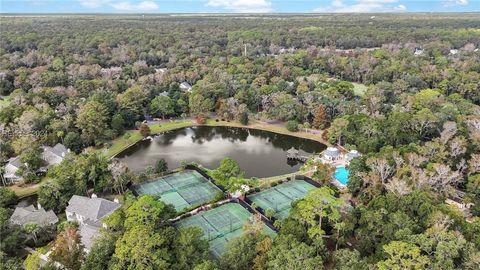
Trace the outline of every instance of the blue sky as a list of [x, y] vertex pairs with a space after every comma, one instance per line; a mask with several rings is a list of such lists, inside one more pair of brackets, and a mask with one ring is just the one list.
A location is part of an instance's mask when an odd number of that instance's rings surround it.
[[480, 12], [480, 0], [423, 0], [419, 1], [411, 0], [288, 0], [179, 0], [175, 1], [169, 0], [0, 0], [0, 13], [7, 13], [192, 13], [257, 12], [263, 13], [274, 12]]

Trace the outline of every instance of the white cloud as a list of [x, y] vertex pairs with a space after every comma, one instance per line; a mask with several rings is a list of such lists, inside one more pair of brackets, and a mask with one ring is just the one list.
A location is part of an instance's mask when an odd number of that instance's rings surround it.
[[85, 7], [92, 8], [98, 8], [107, 6], [115, 9], [121, 11], [149, 11], [158, 9], [160, 7], [153, 1], [132, 2], [126, 1], [119, 2], [112, 0], [79, 0], [80, 4]]
[[[382, 12], [403, 12], [407, 10], [407, 7], [404, 5], [396, 5], [400, 0], [356, 0], [356, 3], [350, 5], [346, 4], [341, 0], [332, 0], [330, 6], [320, 7], [314, 10], [314, 12], [321, 12], [344, 13], [359, 13]], [[457, 0], [460, 1], [469, 1], [467, 0]]]
[[443, 3], [444, 6], [446, 7], [461, 6], [465, 6], [469, 4], [469, 0], [444, 0]]
[[272, 11], [271, 6], [271, 2], [267, 0], [209, 0], [206, 4], [206, 6], [211, 7], [218, 8], [222, 8], [228, 11], [234, 12], [245, 13], [266, 13]]
[[144, 2], [136, 3], [125, 2], [113, 3], [109, 4], [114, 8], [118, 10], [125, 11], [142, 11], [155, 10], [159, 8], [157, 4], [155, 2], [151, 1], [142, 1]]

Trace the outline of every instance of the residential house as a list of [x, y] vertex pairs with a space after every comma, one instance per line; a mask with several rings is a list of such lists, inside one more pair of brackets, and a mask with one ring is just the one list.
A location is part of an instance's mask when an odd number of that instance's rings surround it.
[[10, 218], [10, 223], [13, 224], [23, 226], [27, 224], [36, 224], [42, 227], [53, 225], [59, 221], [58, 218], [52, 210], [47, 211], [39, 205], [37, 209], [32, 205], [25, 207], [16, 207], [14, 212]]
[[66, 148], [63, 144], [58, 143], [53, 147], [47, 146], [43, 146], [42, 149], [43, 149], [42, 158], [48, 166], [55, 165], [56, 165], [62, 162], [65, 156], [69, 153], [70, 153], [70, 150]]
[[333, 147], [329, 147], [324, 151], [323, 155], [324, 159], [329, 161], [333, 161], [339, 158], [340, 157], [340, 153], [338, 149], [339, 148]]
[[180, 85], [180, 89], [184, 91], [189, 92], [192, 90], [192, 86], [187, 82], [182, 82]]
[[5, 165], [5, 169], [3, 177], [4, 177], [6, 182], [11, 182], [9, 183], [17, 182], [21, 180], [21, 177], [16, 175], [17, 171], [19, 170], [22, 165], [22, 163], [19, 156], [17, 156], [9, 159], [7, 164]]
[[[57, 144], [53, 147], [47, 146], [42, 146], [42, 158], [46, 166], [39, 169], [39, 172], [46, 172], [48, 167], [54, 165], [61, 163], [64, 157], [71, 151], [61, 144]], [[20, 181], [22, 178], [16, 175], [17, 172], [23, 164], [19, 156], [9, 159], [5, 167], [4, 177], [6, 182], [10, 182], [11, 183]]]
[[92, 246], [94, 238], [101, 227], [107, 227], [102, 221], [102, 219], [108, 216], [122, 205], [116, 200], [112, 202], [108, 200], [100, 198], [98, 198], [94, 193], [91, 198], [82, 196], [74, 195], [70, 200], [65, 212], [66, 212], [67, 220], [77, 222], [79, 225], [79, 233], [81, 237], [82, 244], [85, 246], [85, 250], [89, 252]]

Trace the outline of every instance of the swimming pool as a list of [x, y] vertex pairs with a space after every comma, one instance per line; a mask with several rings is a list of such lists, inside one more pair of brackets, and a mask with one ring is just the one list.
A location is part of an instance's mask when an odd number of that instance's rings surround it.
[[337, 167], [334, 174], [335, 179], [336, 179], [343, 185], [347, 185], [348, 181], [348, 177], [350, 173], [349, 172], [345, 167]]

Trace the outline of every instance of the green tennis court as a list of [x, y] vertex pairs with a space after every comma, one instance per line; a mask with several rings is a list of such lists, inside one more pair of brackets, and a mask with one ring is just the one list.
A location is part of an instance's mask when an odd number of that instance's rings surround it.
[[[204, 237], [209, 241], [210, 251], [215, 258], [220, 258], [228, 242], [237, 237], [241, 236], [243, 232], [243, 226], [252, 215], [243, 207], [237, 203], [229, 203], [213, 209], [181, 220], [175, 225], [179, 228], [182, 228], [196, 226], [200, 227], [204, 233]], [[264, 224], [263, 232], [268, 235], [275, 235], [275, 232]]]
[[160, 196], [161, 200], [168, 204], [172, 204], [178, 212], [193, 206], [205, 204], [215, 198], [216, 195], [222, 191], [195, 170], [187, 170], [162, 177], [149, 182], [139, 184], [133, 187], [132, 188], [138, 196], [147, 194]]
[[288, 182], [287, 182], [254, 194], [247, 196], [247, 198], [265, 211], [270, 208], [275, 210], [275, 218], [280, 220], [288, 217], [291, 207], [292, 202], [303, 198], [310, 191], [316, 187], [302, 180], [293, 180]]

